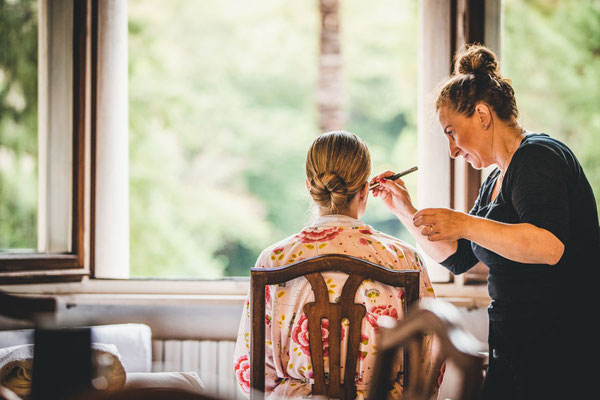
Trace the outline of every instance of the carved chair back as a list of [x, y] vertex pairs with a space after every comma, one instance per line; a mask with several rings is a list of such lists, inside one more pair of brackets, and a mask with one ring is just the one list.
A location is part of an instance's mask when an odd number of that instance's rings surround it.
[[[395, 377], [389, 375], [400, 349], [406, 359], [404, 372], [403, 400], [429, 400], [436, 389], [440, 368], [444, 361], [451, 361], [460, 375], [460, 383], [454, 398], [464, 400], [475, 400], [480, 398], [483, 379], [483, 344], [459, 325], [459, 317], [457, 309], [449, 303], [436, 299], [427, 298], [421, 301], [418, 306], [410, 309], [408, 315], [393, 326], [385, 327], [380, 326], [377, 360], [367, 399], [372, 400], [386, 398], [390, 383]], [[425, 348], [424, 343], [425, 335], [433, 335], [438, 341], [440, 350], [435, 353], [431, 364], [422, 364], [422, 352]]]
[[[251, 287], [250, 310], [252, 320], [251, 327], [251, 375], [250, 379], [252, 399], [263, 398], [265, 380], [265, 286], [279, 284], [304, 276], [309, 282], [314, 293], [315, 301], [305, 304], [303, 310], [308, 320], [309, 343], [314, 381], [311, 394], [340, 399], [353, 399], [356, 395], [355, 374], [359, 351], [361, 323], [367, 311], [364, 305], [354, 303], [356, 292], [364, 279], [371, 279], [387, 285], [404, 288], [406, 308], [418, 302], [419, 290], [419, 271], [392, 270], [355, 257], [334, 254], [313, 257], [283, 267], [270, 269], [258, 268], [251, 268]], [[330, 304], [328, 290], [321, 272], [338, 271], [348, 274], [339, 302]], [[329, 320], [329, 376], [326, 380], [323, 353], [321, 319]], [[349, 320], [349, 328], [343, 384], [341, 377], [341, 326], [343, 318]]]

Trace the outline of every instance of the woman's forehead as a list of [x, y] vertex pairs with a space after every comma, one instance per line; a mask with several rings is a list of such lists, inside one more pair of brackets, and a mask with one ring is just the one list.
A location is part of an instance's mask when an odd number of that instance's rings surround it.
[[449, 124], [453, 123], [456, 119], [457, 115], [459, 115], [459, 114], [453, 111], [448, 107], [446, 106], [442, 106], [438, 111], [438, 118], [442, 126], [442, 128], [444, 128]]

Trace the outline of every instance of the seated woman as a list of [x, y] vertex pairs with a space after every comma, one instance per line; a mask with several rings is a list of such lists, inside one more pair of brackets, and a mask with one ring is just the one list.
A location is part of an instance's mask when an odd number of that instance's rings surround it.
[[[422, 260], [415, 249], [398, 239], [380, 232], [358, 220], [365, 210], [369, 193], [369, 179], [371, 164], [369, 151], [365, 143], [353, 134], [345, 132], [331, 132], [320, 135], [313, 143], [308, 152], [306, 162], [307, 188], [318, 209], [318, 217], [311, 226], [265, 249], [256, 262], [256, 267], [273, 268], [293, 263], [309, 257], [326, 254], [344, 254], [361, 258], [391, 269], [420, 271], [420, 296], [434, 297], [434, 293]], [[297, 398], [311, 395], [312, 372], [306, 318], [302, 311], [304, 304], [314, 299], [308, 280], [302, 277], [288, 282], [284, 285], [266, 286], [266, 373], [265, 390], [269, 398]], [[384, 314], [397, 319], [402, 317], [402, 290], [372, 281], [364, 281], [357, 292], [356, 302], [366, 305], [367, 313], [361, 328], [360, 356], [356, 381], [359, 397], [366, 393], [375, 362], [375, 338], [378, 328], [377, 319]], [[250, 322], [249, 301], [247, 297], [240, 325], [234, 357], [234, 369], [239, 384], [245, 393], [249, 393]], [[323, 274], [328, 286], [331, 302], [340, 295], [347, 274], [332, 272]], [[323, 337], [325, 365], [327, 365], [327, 338]], [[324, 335], [327, 327], [323, 324]]]

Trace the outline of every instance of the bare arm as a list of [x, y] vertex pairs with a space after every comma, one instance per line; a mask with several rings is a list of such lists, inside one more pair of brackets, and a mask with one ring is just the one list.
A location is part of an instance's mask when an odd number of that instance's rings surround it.
[[440, 241], [444, 243], [462, 238], [472, 241], [508, 259], [522, 263], [556, 265], [564, 253], [564, 244], [553, 234], [547, 230], [540, 228], [528, 223], [508, 224], [495, 221], [447, 209], [424, 209], [414, 214], [414, 225], [427, 233], [427, 240], [434, 243]]
[[383, 177], [392, 175], [393, 171], [387, 171], [372, 179], [380, 182], [380, 187], [373, 189], [373, 195], [380, 198], [393, 214], [398, 218], [425, 253], [437, 262], [441, 262], [457, 251], [457, 241], [430, 241], [426, 235], [428, 228], [424, 227], [415, 226], [413, 222], [413, 216], [417, 213], [417, 209], [413, 206], [408, 192], [401, 178], [395, 181], [381, 180]]
[[413, 217], [417, 212], [416, 208], [413, 213], [404, 215], [395, 214], [426, 254], [428, 255], [438, 263], [443, 261], [456, 252], [458, 246], [457, 244], [457, 240], [439, 241], [431, 241], [427, 235], [429, 231], [428, 226], [416, 226], [413, 221]]
[[[381, 198], [384, 203], [399, 219], [424, 251], [437, 262], [441, 262], [457, 251], [457, 239], [464, 238], [474, 242], [508, 259], [523, 263], [539, 263], [553, 265], [559, 261], [564, 251], [564, 244], [554, 235], [548, 231], [527, 223], [515, 224], [507, 224], [474, 216], [468, 214], [447, 209], [425, 209], [418, 212], [413, 205], [402, 180], [392, 181], [384, 180], [380, 182], [380, 187], [373, 190], [374, 195]], [[392, 171], [387, 171], [377, 176], [374, 180], [391, 175]]]

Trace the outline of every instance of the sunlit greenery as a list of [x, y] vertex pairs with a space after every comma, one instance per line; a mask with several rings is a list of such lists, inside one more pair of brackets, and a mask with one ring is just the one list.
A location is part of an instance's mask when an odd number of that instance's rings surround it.
[[31, 250], [37, 248], [37, 50], [37, 0], [6, 1], [0, 0], [0, 252], [10, 250]]
[[528, 130], [546, 133], [567, 143], [582, 163], [584, 170], [593, 187], [597, 202], [600, 206], [600, 11], [600, 2], [596, 0], [564, 0], [558, 1], [536, 0], [505, 0], [503, 48], [504, 74], [511, 79], [515, 89], [523, 126]]
[[[318, 134], [314, 96], [317, 70], [319, 13], [315, 3], [264, 0], [242, 3], [234, 0], [197, 2], [188, 0], [171, 1], [129, 0], [130, 55], [131, 271], [133, 275], [217, 277], [223, 275], [246, 275], [262, 248], [297, 231], [310, 221], [309, 203], [304, 183], [304, 159], [309, 145]], [[407, 168], [415, 163], [415, 138], [417, 46], [417, 7], [413, 1], [381, 1], [376, 6], [356, 0], [342, 3], [342, 31], [346, 101], [349, 118], [346, 128], [363, 137], [371, 147], [376, 170]], [[400, 234], [400, 224], [376, 201], [364, 219], [393, 234]]]
[[[309, 1], [255, 0], [247, 3], [234, 0], [129, 0], [130, 231], [132, 276], [193, 277], [215, 278], [225, 275], [247, 275], [260, 249], [298, 230], [311, 221], [310, 203], [304, 185], [304, 159], [308, 146], [318, 134], [315, 98], [319, 35], [318, 2]], [[600, 3], [596, 0], [506, 0], [502, 43], [503, 73], [513, 81], [524, 127], [545, 132], [566, 142], [576, 152], [599, 198], [600, 190], [600, 51]], [[374, 171], [404, 169], [416, 164], [418, 0], [383, 0], [375, 2], [340, 0], [346, 128], [364, 138], [372, 151]], [[36, 249], [37, 183], [37, 2], [33, 0], [0, 0], [0, 249]], [[377, 199], [370, 202], [364, 220], [379, 229], [412, 241]], [[416, 196], [416, 174], [406, 178], [410, 190]]]

